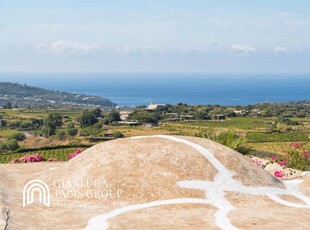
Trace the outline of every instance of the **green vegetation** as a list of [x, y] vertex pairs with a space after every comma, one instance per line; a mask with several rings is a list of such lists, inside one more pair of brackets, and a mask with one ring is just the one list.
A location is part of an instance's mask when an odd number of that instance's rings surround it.
[[124, 136], [121, 132], [117, 131], [113, 132], [112, 136], [116, 138], [123, 138]]
[[[287, 167], [293, 168], [296, 169], [303, 171], [309, 171], [310, 169], [310, 155], [308, 151], [301, 152], [297, 150], [293, 150], [288, 153], [287, 162]], [[305, 157], [305, 154], [309, 154], [307, 155]]]
[[74, 128], [68, 128], [66, 129], [66, 133], [68, 136], [72, 136], [72, 137], [77, 135], [78, 133], [78, 129]]
[[25, 84], [24, 85], [16, 83], [0, 82], [0, 106], [3, 106], [4, 109], [11, 109], [14, 107], [20, 107], [24, 108], [28, 107], [35, 108], [41, 107], [43, 108], [47, 107], [56, 108], [73, 108], [77, 109], [84, 108], [89, 108], [101, 106], [102, 107], [113, 107], [117, 106], [108, 99], [102, 98], [97, 96], [93, 96], [78, 94], [74, 94], [63, 92], [48, 90], [36, 87], [32, 87]]
[[14, 139], [18, 141], [24, 141], [22, 140], [26, 139], [26, 137], [24, 133], [20, 132], [14, 132], [12, 133], [8, 135], [7, 134], [7, 139], [10, 140], [14, 140]]
[[14, 140], [8, 140], [7, 142], [0, 144], [0, 151], [14, 151], [18, 149], [20, 147], [17, 141], [18, 140], [12, 139]]
[[50, 113], [46, 119], [44, 121], [44, 125], [42, 129], [42, 132], [45, 137], [49, 137], [53, 135], [55, 135], [57, 128], [59, 128], [61, 127], [63, 123], [62, 122], [62, 116], [60, 114], [56, 113]]
[[254, 132], [251, 132], [247, 133], [246, 137], [249, 143], [270, 142], [283, 142], [302, 141], [309, 141], [309, 137], [308, 137], [307, 133], [299, 132], [294, 132], [274, 133], [262, 133]]
[[130, 116], [129, 119], [136, 121], [148, 123], [155, 123], [159, 121], [160, 117], [158, 113], [150, 113], [144, 112], [137, 111], [133, 112]]
[[7, 101], [3, 106], [4, 109], [13, 109], [13, 107], [11, 101]]
[[261, 118], [241, 117], [233, 117], [228, 120], [220, 121], [205, 120], [201, 121], [184, 121], [180, 122], [180, 124], [196, 126], [203, 126], [211, 128], [232, 128], [249, 130], [258, 129], [264, 129], [270, 125], [273, 120], [274, 122], [274, 118]]
[[83, 113], [83, 114], [79, 120], [80, 124], [81, 124], [81, 128], [86, 128], [95, 124], [98, 122], [98, 118], [97, 113], [94, 109], [94, 111], [90, 111], [86, 110]]
[[116, 111], [112, 111], [112, 112], [108, 114], [104, 120], [104, 123], [107, 124], [111, 124], [115, 122], [121, 121], [120, 116], [120, 114]]
[[[305, 146], [309, 149], [310, 121], [309, 102], [282, 104], [263, 104], [248, 106], [229, 106], [207, 105], [192, 106], [181, 103], [174, 106], [170, 105], [162, 106], [157, 109], [148, 109], [144, 106], [131, 109], [114, 110], [108, 109], [103, 111], [99, 108], [83, 109], [79, 110], [69, 109], [28, 108], [24, 109], [0, 109], [0, 162], [6, 162], [23, 154], [44, 153], [44, 157], [57, 155], [54, 157], [47, 157], [67, 160], [67, 155], [62, 153], [62, 149], [66, 150], [78, 146], [91, 146], [99, 142], [125, 137], [147, 135], [155, 135], [160, 134], [198, 136], [216, 141], [244, 154], [271, 156], [276, 155], [286, 155], [287, 142], [303, 141]], [[130, 116], [124, 118], [124, 113]], [[122, 118], [124, 122], [120, 122], [122, 113]]]
[[197, 134], [198, 137], [202, 137], [207, 138], [213, 141], [217, 142], [226, 146], [239, 152], [243, 154], [245, 154], [249, 153], [251, 149], [244, 147], [244, 143], [245, 144], [247, 140], [243, 137], [236, 134], [234, 131], [230, 130], [229, 131], [225, 131], [202, 134]]
[[59, 129], [61, 130], [57, 130], [56, 135], [59, 140], [65, 140], [66, 136], [66, 131], [64, 130]]
[[30, 151], [22, 153], [17, 153], [17, 152], [9, 154], [1, 155], [0, 153], [0, 163], [7, 163], [12, 161], [13, 159], [22, 157], [26, 155], [27, 154], [32, 154], [30, 155], [37, 153], [41, 155], [46, 160], [53, 158], [57, 160], [58, 161], [67, 161], [68, 159], [69, 154], [70, 154], [76, 151], [77, 147], [73, 147], [69, 148], [64, 148], [58, 149], [44, 150]]

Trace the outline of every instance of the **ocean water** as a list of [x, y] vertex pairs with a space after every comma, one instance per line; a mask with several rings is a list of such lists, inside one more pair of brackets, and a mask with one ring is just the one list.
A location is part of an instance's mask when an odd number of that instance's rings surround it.
[[214, 75], [192, 74], [50, 74], [8, 74], [0, 73], [0, 81], [18, 82], [49, 89], [85, 94], [96, 95], [108, 98], [114, 102], [121, 106], [129, 106], [146, 105], [150, 103], [164, 103], [175, 104], [181, 102], [191, 104], [209, 104], [232, 105], [244, 105], [253, 104], [261, 102], [283, 102], [301, 100], [310, 100], [310, 75]]

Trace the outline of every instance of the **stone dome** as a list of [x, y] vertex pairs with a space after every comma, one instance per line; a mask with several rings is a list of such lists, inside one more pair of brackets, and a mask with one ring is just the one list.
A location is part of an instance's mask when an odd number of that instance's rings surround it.
[[[310, 199], [296, 188], [299, 182], [284, 183], [254, 164], [250, 160], [239, 153], [224, 146], [209, 140], [192, 137], [158, 135], [154, 136], [127, 138], [101, 143], [87, 150], [68, 162], [62, 163], [37, 164], [37, 168], [29, 169], [22, 165], [14, 171], [14, 175], [19, 177], [19, 181], [8, 186], [5, 199], [0, 203], [4, 207], [11, 207], [14, 217], [11, 221], [10, 226], [27, 228], [21, 220], [34, 215], [45, 222], [36, 222], [36, 226], [27, 229], [54, 229], [58, 226], [64, 229], [259, 229], [268, 228], [269, 221], [261, 221], [267, 211], [272, 215], [277, 212], [280, 217], [287, 216], [285, 210], [292, 212], [300, 208], [304, 210], [301, 215], [310, 215]], [[50, 190], [50, 207], [46, 207], [33, 203], [24, 208], [13, 207], [15, 202], [22, 202], [17, 190], [12, 188], [22, 187], [30, 179], [39, 179], [45, 182]], [[305, 225], [309, 223], [298, 223]]]

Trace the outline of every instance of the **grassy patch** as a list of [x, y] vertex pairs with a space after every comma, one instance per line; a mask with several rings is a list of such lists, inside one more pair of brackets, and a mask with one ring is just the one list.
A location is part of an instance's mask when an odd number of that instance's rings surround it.
[[249, 143], [268, 142], [282, 142], [301, 141], [309, 141], [309, 138], [307, 133], [299, 132], [294, 132], [274, 133], [266, 133], [254, 132], [250, 132], [248, 133], [247, 133], [246, 137]]
[[3, 138], [7, 138], [15, 134], [21, 133], [18, 131], [7, 129], [3, 129], [1, 130], [0, 131], [0, 137]]
[[266, 119], [267, 118], [257, 118], [240, 117], [236, 118], [231, 118], [227, 120], [221, 121], [208, 121], [210, 120], [204, 121], [190, 121], [180, 122], [180, 124], [196, 126], [201, 126], [213, 128], [232, 128], [249, 130], [258, 129], [263, 129], [268, 127], [270, 123], [275, 120], [270, 118]]

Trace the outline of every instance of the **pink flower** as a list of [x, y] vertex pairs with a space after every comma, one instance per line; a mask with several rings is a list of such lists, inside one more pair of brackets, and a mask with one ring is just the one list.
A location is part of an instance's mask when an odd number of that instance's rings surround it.
[[77, 156], [78, 155], [83, 152], [83, 149], [78, 149], [73, 153], [69, 154], [68, 159], [70, 160]]
[[23, 157], [19, 158], [20, 162], [27, 163], [40, 162], [44, 160], [44, 159], [41, 155], [37, 154], [35, 154], [31, 155], [27, 154]]
[[274, 174], [274, 176], [278, 178], [283, 178], [281, 177], [285, 176], [284, 172], [280, 171], [275, 171]]
[[307, 150], [305, 150], [302, 154], [302, 156], [310, 159], [310, 152]]
[[272, 161], [276, 161], [277, 159], [276, 155], [275, 157], [274, 155], [271, 159]]
[[304, 145], [300, 142], [293, 142], [289, 145], [292, 147], [296, 149], [301, 147]]
[[79, 154], [83, 152], [83, 149], [77, 149], [75, 153]]
[[281, 160], [283, 161], [278, 162], [278, 165], [282, 167], [286, 165], [287, 163], [287, 161], [285, 160]]

